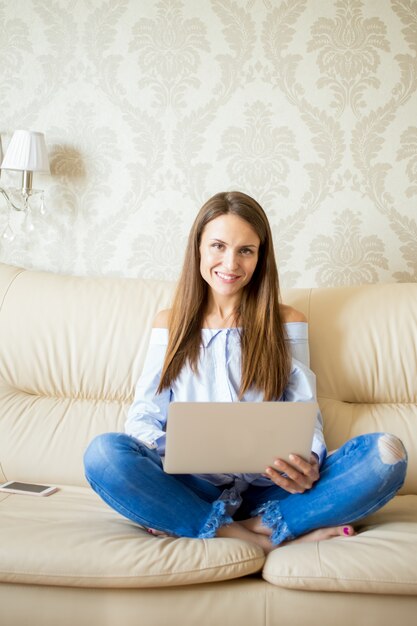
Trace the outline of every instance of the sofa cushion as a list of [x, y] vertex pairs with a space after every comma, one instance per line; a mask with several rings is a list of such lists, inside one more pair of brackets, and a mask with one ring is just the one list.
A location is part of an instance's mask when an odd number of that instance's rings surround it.
[[150, 536], [145, 530], [123, 518], [104, 505], [92, 491], [83, 487], [65, 488], [48, 497], [38, 497], [0, 493], [0, 581], [31, 584], [85, 587], [156, 587], [200, 583], [237, 578], [260, 570], [265, 561], [262, 549], [243, 541], [219, 538], [207, 540], [160, 538]]
[[269, 554], [263, 570], [264, 579], [280, 587], [321, 591], [329, 591], [409, 595], [417, 595], [417, 562], [415, 550], [417, 531], [417, 496], [397, 496], [397, 497], [378, 512], [362, 521], [360, 525], [356, 525], [357, 535], [353, 537], [339, 537], [320, 542], [290, 544], [281, 547]]

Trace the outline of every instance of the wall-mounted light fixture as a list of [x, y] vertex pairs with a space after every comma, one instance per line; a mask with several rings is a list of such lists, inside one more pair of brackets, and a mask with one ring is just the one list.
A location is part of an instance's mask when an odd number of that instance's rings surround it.
[[[41, 213], [44, 209], [43, 191], [32, 188], [33, 172], [45, 172], [50, 173], [50, 169], [44, 134], [39, 132], [23, 130], [16, 130], [12, 137], [0, 167], [5, 170], [22, 171], [22, 183], [20, 189], [7, 189], [0, 186], [0, 192], [5, 198], [10, 211], [22, 211], [26, 213], [26, 221], [32, 209], [34, 199], [39, 206]], [[2, 236], [7, 239], [14, 239], [14, 233], [10, 225], [10, 218]]]

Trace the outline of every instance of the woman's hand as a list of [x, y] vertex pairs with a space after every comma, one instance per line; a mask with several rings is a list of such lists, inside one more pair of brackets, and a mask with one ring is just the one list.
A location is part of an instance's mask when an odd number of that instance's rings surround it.
[[297, 455], [290, 455], [291, 465], [280, 459], [276, 459], [273, 466], [266, 469], [265, 475], [271, 479], [276, 485], [293, 494], [298, 493], [303, 493], [311, 488], [319, 478], [319, 465], [317, 455], [312, 452], [309, 463]]

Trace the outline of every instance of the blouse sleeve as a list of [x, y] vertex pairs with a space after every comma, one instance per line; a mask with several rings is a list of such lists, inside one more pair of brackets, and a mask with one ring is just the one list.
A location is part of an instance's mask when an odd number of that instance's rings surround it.
[[[283, 400], [291, 402], [299, 402], [316, 401], [316, 379], [314, 373], [300, 361], [293, 359], [292, 364], [292, 368], [289, 382], [285, 390]], [[318, 410], [312, 445], [312, 452], [316, 454], [319, 460], [319, 465], [321, 465], [326, 455], [326, 447], [323, 432], [323, 420], [320, 412]]]
[[168, 333], [166, 329], [160, 328], [153, 328], [151, 338], [142, 373], [136, 386], [134, 400], [128, 411], [125, 427], [125, 432], [146, 444], [149, 448], [156, 448], [161, 455], [165, 452], [165, 428], [167, 417], [167, 411], [171, 393], [168, 388], [158, 394], [157, 391], [166, 350]]
[[310, 363], [308, 336], [308, 324], [305, 322], [291, 322], [285, 324], [287, 335], [287, 340], [292, 357], [296, 359], [308, 367], [309, 367]]
[[[316, 400], [316, 387], [315, 376], [309, 368], [310, 364], [310, 359], [308, 339], [308, 324], [305, 322], [286, 323], [287, 339], [293, 359], [293, 369], [289, 386], [285, 395], [285, 399], [289, 401], [303, 401]], [[323, 432], [323, 420], [319, 410], [317, 418], [313, 440], [312, 451], [318, 455], [320, 466], [326, 455], [326, 447]]]

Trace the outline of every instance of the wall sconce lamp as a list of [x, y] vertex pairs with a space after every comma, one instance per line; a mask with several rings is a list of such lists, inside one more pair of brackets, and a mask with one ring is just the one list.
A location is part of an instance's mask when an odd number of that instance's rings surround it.
[[[33, 172], [45, 172], [50, 173], [50, 169], [44, 134], [39, 132], [23, 130], [16, 130], [13, 135], [1, 164], [1, 169], [18, 171], [22, 171], [22, 184], [20, 189], [7, 189], [0, 187], [0, 193], [5, 197], [9, 210], [20, 211], [24, 211], [27, 218], [32, 208], [31, 198], [36, 197], [40, 205], [40, 212], [44, 212], [43, 190], [32, 189]], [[10, 215], [3, 237], [7, 239], [14, 239], [14, 234], [10, 224]]]

